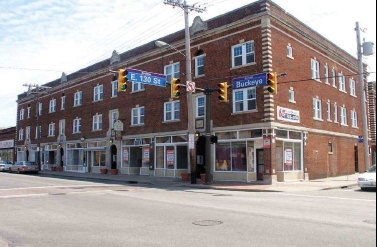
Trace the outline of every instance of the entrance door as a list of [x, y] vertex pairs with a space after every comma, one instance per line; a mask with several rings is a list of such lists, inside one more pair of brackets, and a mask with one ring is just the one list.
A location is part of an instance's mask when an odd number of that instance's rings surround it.
[[354, 147], [355, 165], [355, 172], [359, 172], [359, 166], [358, 157], [359, 159], [358, 155], [359, 157], [358, 152], [358, 146], [356, 146]]
[[117, 147], [114, 145], [112, 145], [111, 150], [111, 169], [117, 169]]
[[264, 150], [262, 149], [257, 149], [257, 177], [258, 181], [263, 181], [264, 177]]

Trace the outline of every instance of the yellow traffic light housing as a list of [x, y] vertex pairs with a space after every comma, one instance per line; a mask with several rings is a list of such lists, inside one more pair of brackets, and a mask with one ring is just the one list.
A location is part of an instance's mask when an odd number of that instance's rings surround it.
[[127, 70], [123, 69], [119, 69], [118, 76], [118, 92], [122, 92], [121, 91], [125, 92], [127, 89], [127, 84], [128, 80], [127, 75], [128, 74]]
[[227, 87], [227, 82], [223, 82], [218, 84], [219, 88], [218, 90], [219, 94], [219, 95], [218, 99], [219, 97], [220, 102], [225, 102], [229, 101], [227, 99], [227, 91], [228, 85]]
[[267, 89], [270, 94], [276, 94], [277, 92], [277, 79], [276, 72], [269, 72], [271, 73], [267, 73], [267, 81], [268, 85], [269, 85]]
[[181, 79], [173, 78], [172, 77], [171, 84], [171, 98], [174, 99], [178, 99], [181, 93], [180, 94], [179, 88], [180, 90], [180, 84], [179, 86], [180, 80]]

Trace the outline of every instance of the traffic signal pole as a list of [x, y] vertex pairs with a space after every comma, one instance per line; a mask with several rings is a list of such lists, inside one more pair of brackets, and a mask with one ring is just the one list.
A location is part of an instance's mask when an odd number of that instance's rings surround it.
[[206, 111], [205, 116], [206, 114], [205, 121], [205, 130], [206, 134], [205, 151], [205, 164], [206, 168], [205, 173], [205, 184], [212, 184], [213, 180], [212, 169], [212, 164], [211, 160], [212, 160], [211, 139], [211, 113], [210, 108], [211, 110], [210, 103], [210, 96], [214, 90], [210, 89], [208, 85], [205, 89], [206, 107], [205, 106]]

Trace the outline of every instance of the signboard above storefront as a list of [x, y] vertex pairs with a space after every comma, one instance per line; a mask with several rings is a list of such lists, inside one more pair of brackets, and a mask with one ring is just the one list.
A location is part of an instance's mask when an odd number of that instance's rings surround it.
[[277, 119], [283, 121], [295, 123], [300, 123], [300, 112], [295, 110], [290, 109], [277, 106]]
[[14, 140], [7, 140], [5, 141], [0, 141], [0, 149], [6, 149], [13, 148], [14, 146]]

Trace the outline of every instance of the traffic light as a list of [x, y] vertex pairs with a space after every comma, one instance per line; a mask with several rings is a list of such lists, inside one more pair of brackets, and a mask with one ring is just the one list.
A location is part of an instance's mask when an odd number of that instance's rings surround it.
[[119, 69], [118, 76], [118, 92], [122, 92], [121, 91], [125, 92], [127, 89], [127, 84], [128, 80], [127, 75], [128, 74], [127, 70], [123, 69]]
[[268, 85], [269, 85], [267, 89], [270, 94], [276, 94], [277, 92], [277, 79], [276, 72], [269, 72], [271, 73], [267, 73], [267, 81]]
[[219, 95], [218, 99], [219, 97], [220, 102], [225, 102], [229, 101], [227, 99], [227, 82], [223, 82], [218, 84], [219, 88], [218, 90], [219, 94]]
[[179, 86], [180, 80], [181, 79], [173, 78], [172, 77], [171, 84], [171, 98], [174, 99], [178, 99], [181, 93], [180, 94], [179, 88], [180, 90], [180, 84]]

